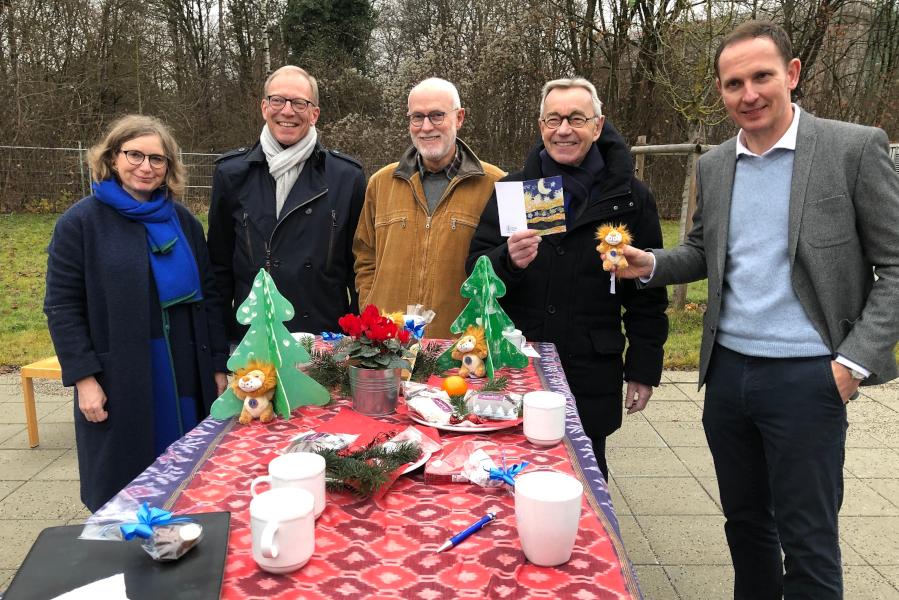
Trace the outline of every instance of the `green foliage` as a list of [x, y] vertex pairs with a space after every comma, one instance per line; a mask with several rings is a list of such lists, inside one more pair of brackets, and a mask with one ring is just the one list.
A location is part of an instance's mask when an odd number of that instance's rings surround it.
[[389, 449], [382, 445], [364, 448], [347, 454], [333, 450], [325, 449], [317, 451], [326, 460], [326, 479], [328, 488], [332, 490], [350, 489], [361, 497], [369, 497], [387, 482], [389, 474], [401, 466], [416, 461], [421, 455], [421, 448], [414, 442], [402, 442]]
[[443, 371], [438, 364], [440, 355], [442, 351], [439, 344], [433, 342], [429, 342], [422, 345], [416, 359], [411, 379], [416, 382], [424, 382], [428, 380], [431, 375], [440, 375]]
[[[369, 0], [288, 0], [281, 25], [284, 40], [297, 61], [311, 69], [313, 73], [325, 72], [339, 65], [352, 66], [362, 70], [369, 40], [374, 27], [376, 14]], [[328, 68], [315, 68], [319, 66]]]
[[345, 397], [350, 395], [350, 390], [348, 370], [346, 362], [336, 360], [332, 349], [326, 350], [312, 350], [311, 355], [311, 360], [306, 369], [306, 374], [325, 388], [331, 390], [339, 390], [340, 394]]
[[0, 290], [0, 341], [0, 368], [23, 365], [55, 354], [50, 338], [42, 308], [44, 295], [47, 257], [46, 250], [58, 215], [19, 214], [2, 214], [0, 218], [0, 229], [4, 238], [0, 245]]
[[493, 380], [489, 380], [481, 387], [481, 391], [488, 392], [498, 392], [505, 391], [508, 385], [509, 381], [508, 376], [501, 376]]

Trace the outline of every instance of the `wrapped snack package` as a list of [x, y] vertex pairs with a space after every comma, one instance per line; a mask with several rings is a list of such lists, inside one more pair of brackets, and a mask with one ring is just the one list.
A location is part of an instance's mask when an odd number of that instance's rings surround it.
[[470, 412], [479, 416], [495, 420], [516, 420], [520, 418], [522, 399], [521, 395], [501, 392], [488, 392], [478, 391], [467, 397], [466, 402]]
[[341, 450], [353, 444], [359, 436], [357, 434], [333, 433], [326, 433], [310, 430], [301, 433], [292, 438], [288, 446], [284, 449], [283, 453], [298, 452], [315, 452], [319, 450]]
[[445, 425], [449, 423], [453, 413], [448, 397], [445, 392], [427, 389], [406, 397], [406, 403], [409, 409], [415, 413], [422, 419], [430, 423], [438, 425]]
[[438, 440], [435, 440], [428, 436], [423, 434], [418, 428], [410, 426], [383, 444], [387, 448], [394, 448], [399, 444], [403, 442], [413, 442], [417, 444], [423, 454], [431, 454], [440, 450], [442, 446]]
[[425, 484], [472, 483], [485, 487], [498, 487], [502, 482], [489, 480], [490, 470], [497, 467], [490, 455], [499, 455], [499, 447], [493, 442], [478, 440], [468, 440], [459, 442], [454, 442], [447, 445], [441, 458], [429, 461], [425, 468]]
[[140, 538], [142, 548], [156, 561], [170, 561], [177, 560], [200, 542], [203, 536], [203, 527], [191, 518], [183, 516], [173, 516], [171, 512], [149, 506], [146, 502], [138, 506], [137, 501], [125, 494], [121, 494], [88, 519], [79, 539], [118, 541], [129, 541], [136, 537]]

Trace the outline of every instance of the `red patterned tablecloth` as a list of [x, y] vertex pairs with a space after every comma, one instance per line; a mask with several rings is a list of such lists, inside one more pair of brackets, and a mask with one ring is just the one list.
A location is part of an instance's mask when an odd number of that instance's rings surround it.
[[[466, 484], [426, 485], [421, 471], [399, 478], [381, 499], [360, 499], [349, 494], [329, 492], [326, 510], [316, 522], [315, 554], [307, 565], [293, 574], [273, 575], [259, 569], [252, 558], [249, 522], [250, 481], [265, 472], [273, 451], [286, 445], [291, 436], [310, 428], [315, 429], [334, 416], [339, 408], [351, 405], [347, 399], [339, 399], [326, 407], [303, 407], [290, 420], [242, 427], [233, 420], [209, 441], [205, 452], [164, 504], [177, 512], [231, 511], [231, 531], [222, 594], [225, 599], [355, 599], [528, 598], [593, 599], [640, 598], [640, 593], [614, 524], [609, 519], [610, 504], [603, 511], [591, 489], [597, 482], [586, 473], [571, 437], [570, 416], [566, 442], [548, 450], [527, 443], [520, 427], [472, 436], [489, 440], [503, 448], [509, 464], [527, 460], [530, 469], [545, 468], [574, 474], [585, 483], [585, 496], [576, 547], [568, 564], [552, 568], [537, 567], [526, 561], [516, 533], [513, 492], [505, 488], [487, 488]], [[497, 520], [450, 551], [437, 554], [435, 550], [448, 538], [489, 512], [496, 512]], [[502, 372], [511, 378], [510, 390], [520, 392], [551, 387], [540, 369]], [[399, 414], [381, 418], [403, 427], [411, 423], [405, 415]], [[444, 441], [459, 438], [457, 434], [442, 432]]]

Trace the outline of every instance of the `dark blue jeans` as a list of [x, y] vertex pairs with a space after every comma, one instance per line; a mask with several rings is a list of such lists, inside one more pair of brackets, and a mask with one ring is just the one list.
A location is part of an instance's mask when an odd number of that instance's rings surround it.
[[847, 426], [846, 411], [831, 373], [830, 357], [775, 359], [746, 356], [715, 345], [706, 388], [703, 424], [715, 466], [725, 519], [725, 531], [735, 571], [734, 599], [807, 599], [822, 600], [842, 598], [842, 576], [837, 519], [843, 496], [843, 467]]

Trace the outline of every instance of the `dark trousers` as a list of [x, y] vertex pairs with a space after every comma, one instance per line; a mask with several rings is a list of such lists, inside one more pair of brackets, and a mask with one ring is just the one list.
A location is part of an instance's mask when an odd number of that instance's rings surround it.
[[735, 571], [734, 599], [807, 599], [822, 600], [842, 598], [842, 575], [837, 520], [843, 497], [843, 467], [847, 426], [846, 411], [831, 373], [830, 357], [783, 359], [749, 357], [716, 345], [712, 356], [706, 388], [703, 424], [714, 462], [726, 524], [725, 531]]

